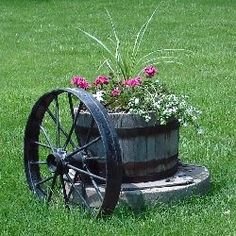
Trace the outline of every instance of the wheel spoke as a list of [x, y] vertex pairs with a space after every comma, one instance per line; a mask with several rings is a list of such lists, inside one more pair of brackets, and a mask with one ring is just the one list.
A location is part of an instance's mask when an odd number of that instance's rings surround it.
[[[95, 190], [97, 193], [101, 202], [103, 201], [103, 197], [101, 192], [96, 182], [90, 174], [90, 179], [95, 189]], [[86, 165], [85, 164], [86, 171], [91, 174], [91, 173]]]
[[69, 164], [66, 166], [74, 170], [80, 172], [78, 173], [82, 173], [94, 178], [101, 180], [104, 182], [106, 182], [106, 179], [100, 176], [94, 174], [90, 172], [85, 171]]
[[70, 109], [70, 112], [71, 114], [72, 119], [73, 121], [75, 117], [74, 112], [74, 107], [72, 99], [72, 95], [69, 93], [68, 92], [68, 97]]
[[97, 142], [101, 139], [101, 136], [100, 136], [96, 138], [90, 142], [84, 145], [78, 149], [71, 153], [66, 157], [68, 159], [81, 151], [87, 148], [91, 145]]
[[[59, 127], [63, 135], [67, 138], [68, 138], [68, 134], [65, 130], [61, 124], [59, 124]], [[48, 107], [47, 112], [54, 122], [56, 123], [56, 118], [53, 114], [49, 108]], [[70, 143], [74, 149], [77, 145], [72, 141], [74, 140], [70, 139]]]
[[60, 112], [59, 107], [58, 96], [56, 96], [55, 99], [55, 106], [56, 110], [55, 110], [56, 126], [57, 130], [56, 137], [56, 144], [57, 148], [61, 147], [61, 139], [60, 134], [61, 136], [60, 131], [61, 131], [60, 126], [61, 128], [60, 119]]
[[38, 185], [40, 185], [52, 179], [54, 177], [52, 176], [49, 177], [34, 184], [37, 188]]
[[[68, 199], [70, 199], [71, 194], [73, 193], [73, 189], [74, 189], [73, 185], [72, 185], [69, 191], [68, 195]], [[77, 172], [76, 172], [74, 177], [72, 181], [73, 181], [74, 185], [75, 184], [77, 176], [78, 175]]]
[[89, 156], [85, 159], [87, 160], [91, 160], [89, 161], [93, 160], [97, 160], [95, 161], [102, 160], [106, 160], [106, 158], [105, 157], [93, 156], [91, 157]]
[[64, 181], [63, 174], [60, 175], [60, 180], [62, 185], [62, 189], [63, 193], [64, 201], [66, 208], [68, 208], [68, 205], [69, 199], [66, 193], [65, 185]]
[[[75, 111], [72, 99], [72, 94], [68, 93], [68, 98], [70, 110], [72, 121], [76, 120], [75, 119]], [[76, 136], [77, 142], [79, 145], [80, 147], [81, 143], [80, 145], [80, 140], [77, 132], [75, 132]]]
[[87, 148], [93, 144], [97, 142], [101, 139], [101, 136], [98, 137], [86, 144], [81, 147], [80, 149], [83, 150]]
[[67, 177], [70, 182], [70, 183], [72, 186], [74, 190], [75, 192], [76, 190], [76, 192], [80, 198], [83, 202], [83, 204], [90, 212], [91, 210], [91, 208], [85, 199], [80, 192], [76, 187], [74, 183], [73, 182], [73, 181], [69, 175], [70, 174], [66, 174]]
[[52, 143], [50, 141], [49, 137], [46, 132], [45, 128], [41, 125], [40, 124], [40, 129], [41, 129], [44, 135], [49, 146], [53, 153], [54, 149]]
[[48, 203], [51, 201], [52, 195], [55, 185], [57, 177], [57, 173], [55, 173], [53, 177], [52, 184], [51, 183], [51, 188], [50, 188], [47, 200], [47, 204]]
[[[63, 149], [67, 149], [66, 148], [71, 139], [71, 137], [75, 129], [76, 123], [79, 116], [79, 114], [82, 108], [83, 105], [82, 101], [79, 106], [78, 111], [77, 110], [76, 115], [74, 119], [73, 118], [73, 122], [71, 128], [67, 137], [67, 139], [63, 147]], [[79, 141], [78, 139], [77, 141]]]
[[45, 164], [47, 164], [47, 162], [45, 161], [33, 161], [29, 162], [30, 164], [31, 165]]
[[51, 149], [51, 147], [49, 145], [35, 141], [33, 143], [46, 148]]

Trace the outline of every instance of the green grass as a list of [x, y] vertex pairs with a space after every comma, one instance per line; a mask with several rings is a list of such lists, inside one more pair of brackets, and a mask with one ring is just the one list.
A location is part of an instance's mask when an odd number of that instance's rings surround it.
[[[235, 28], [236, 2], [228, 0], [157, 1], [151, 0], [77, 1], [1, 0], [0, 5], [0, 132], [0, 223], [0, 235], [236, 235], [236, 153], [235, 149], [236, 117], [235, 99], [236, 91], [236, 32]], [[112, 15], [123, 40], [134, 39], [136, 31], [151, 13], [157, 5], [158, 11], [147, 33], [142, 49], [143, 53], [160, 48], [186, 48], [192, 53], [178, 53], [179, 60], [184, 65], [172, 64], [163, 64], [159, 66], [161, 78], [171, 87], [179, 93], [190, 95], [192, 103], [203, 111], [201, 122], [205, 130], [205, 134], [198, 136], [191, 128], [181, 130], [180, 154], [183, 161], [207, 166], [212, 174], [212, 187], [210, 193], [202, 197], [193, 197], [187, 200], [171, 204], [158, 204], [138, 214], [119, 206], [108, 220], [96, 220], [80, 214], [79, 210], [74, 210], [69, 214], [60, 206], [55, 205], [48, 208], [36, 200], [27, 188], [23, 169], [23, 133], [27, 117], [33, 104], [43, 93], [58, 87], [68, 87], [71, 75], [80, 74], [92, 80], [96, 69], [101, 59], [101, 51], [77, 30], [79, 26], [105, 40], [111, 31], [103, 8], [107, 7]]]

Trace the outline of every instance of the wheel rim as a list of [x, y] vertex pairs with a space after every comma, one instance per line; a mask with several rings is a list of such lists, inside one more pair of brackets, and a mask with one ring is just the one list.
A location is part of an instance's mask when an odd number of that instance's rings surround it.
[[[120, 191], [122, 178], [121, 158], [119, 145], [117, 136], [104, 107], [88, 93], [80, 89], [58, 89], [43, 95], [35, 104], [28, 119], [25, 132], [24, 145], [24, 158], [25, 170], [28, 184], [30, 188], [40, 199], [44, 199], [47, 203], [63, 199], [67, 208], [76, 195], [78, 203], [94, 215], [101, 216], [111, 214], [117, 203]], [[86, 134], [82, 135], [79, 128], [80, 120], [84, 113], [88, 114], [91, 119], [90, 125], [86, 131]], [[94, 154], [93, 149], [97, 145], [102, 152]], [[95, 136], [94, 130], [97, 131]]]

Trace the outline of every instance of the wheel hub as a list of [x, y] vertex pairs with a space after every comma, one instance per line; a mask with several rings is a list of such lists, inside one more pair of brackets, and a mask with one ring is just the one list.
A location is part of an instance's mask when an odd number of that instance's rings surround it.
[[63, 174], [70, 172], [67, 166], [67, 162], [65, 160], [64, 162], [65, 152], [59, 151], [60, 152], [56, 152], [52, 154], [49, 154], [46, 159], [47, 165], [49, 169], [52, 173]]

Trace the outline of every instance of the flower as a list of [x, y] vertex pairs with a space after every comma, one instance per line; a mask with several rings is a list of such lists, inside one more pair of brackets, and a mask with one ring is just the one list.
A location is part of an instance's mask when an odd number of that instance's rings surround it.
[[115, 88], [111, 91], [111, 95], [114, 97], [119, 96], [121, 94], [121, 90], [117, 87]]
[[137, 105], [139, 104], [139, 98], [135, 98], [134, 102], [136, 106]]
[[98, 91], [94, 94], [93, 95], [99, 102], [103, 102], [103, 97], [104, 91]]
[[99, 75], [101, 76], [99, 76], [95, 79], [94, 83], [97, 87], [99, 85], [108, 84], [109, 83], [109, 79], [105, 76]]
[[87, 82], [85, 78], [78, 76], [74, 76], [71, 80], [71, 84], [72, 84], [80, 88], [87, 90], [91, 85]]
[[132, 79], [130, 79], [123, 81], [123, 85], [125, 85], [127, 87], [135, 87], [141, 85], [141, 77], [136, 77]]
[[156, 68], [153, 66], [148, 66], [146, 67], [145, 67], [143, 71], [147, 77], [152, 77], [158, 72], [157, 68]]

